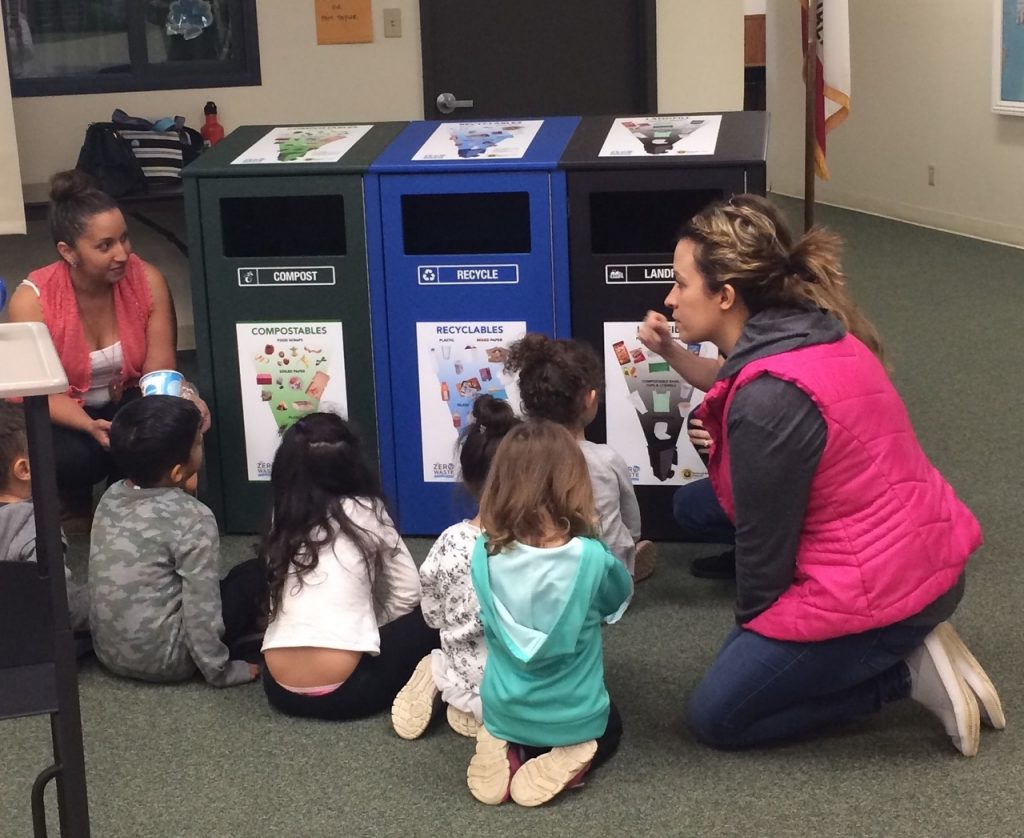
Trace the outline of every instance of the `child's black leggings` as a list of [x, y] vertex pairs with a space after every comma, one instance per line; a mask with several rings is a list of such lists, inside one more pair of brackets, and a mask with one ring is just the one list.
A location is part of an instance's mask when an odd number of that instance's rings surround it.
[[278, 710], [289, 715], [331, 720], [347, 720], [375, 714], [390, 707], [395, 697], [411, 676], [418, 662], [433, 649], [440, 646], [439, 632], [425, 625], [421, 610], [419, 606], [411, 612], [379, 628], [380, 640], [380, 654], [376, 656], [364, 654], [356, 668], [346, 681], [333, 691], [324, 695], [312, 696], [291, 692], [278, 684], [264, 666], [262, 681], [269, 703]]

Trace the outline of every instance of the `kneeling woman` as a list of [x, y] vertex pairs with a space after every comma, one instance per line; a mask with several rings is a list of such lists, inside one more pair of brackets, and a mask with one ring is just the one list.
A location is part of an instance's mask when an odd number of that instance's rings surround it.
[[[676, 283], [666, 300], [683, 342], [713, 341], [727, 358], [698, 413], [713, 438], [708, 469], [719, 501], [736, 526], [737, 625], [688, 703], [688, 723], [698, 739], [717, 747], [745, 747], [779, 740], [878, 710], [883, 703], [909, 697], [919, 700], [940, 717], [958, 750], [972, 756], [979, 744], [979, 709], [996, 728], [1004, 723], [996, 690], [947, 622], [962, 596], [967, 558], [982, 542], [978, 523], [927, 459], [913, 432], [907, 412], [882, 365], [879, 337], [846, 294], [836, 236], [816, 229], [794, 243], [778, 209], [755, 196], [740, 196], [702, 211], [683, 231], [674, 256]], [[686, 368], [664, 316], [650, 313], [640, 337], [682, 373]]]
[[369, 715], [389, 707], [421, 658], [439, 645], [439, 633], [425, 625], [420, 608], [420, 584], [417, 568], [388, 515], [375, 478], [348, 424], [335, 414], [320, 413], [302, 418], [285, 433], [272, 467], [273, 519], [259, 550], [267, 571], [269, 624], [265, 634], [263, 683], [270, 704], [289, 715], [341, 720]]

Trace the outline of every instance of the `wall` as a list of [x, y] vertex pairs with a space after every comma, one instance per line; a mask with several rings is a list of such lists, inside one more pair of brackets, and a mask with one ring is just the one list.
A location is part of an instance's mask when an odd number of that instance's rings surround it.
[[743, 110], [743, 68], [744, 0], [659, 0], [657, 5], [658, 109], [662, 113]]
[[[9, 87], [0, 89], [0, 181], [4, 186], [0, 191], [0, 235], [21, 234], [26, 232], [25, 216], [19, 173], [19, 159], [13, 120], [12, 100]], [[0, 78], [6, 78], [8, 72], [6, 40], [0, 40]]]
[[[992, 3], [987, 0], [858, 0], [850, 3], [852, 94], [850, 119], [828, 136], [828, 158], [832, 181], [817, 181], [817, 200], [1011, 244], [1024, 245], [1024, 118], [996, 115], [991, 112]], [[767, 97], [772, 119], [768, 172], [773, 190], [786, 194], [803, 195], [803, 88], [801, 79], [799, 4], [793, 0], [767, 0]], [[936, 186], [927, 185], [927, 165], [935, 165]]]
[[[417, 0], [373, 0], [375, 42], [369, 44], [316, 46], [312, 0], [257, 0], [262, 87], [161, 91], [15, 99], [14, 114], [21, 157], [22, 183], [44, 183], [54, 171], [74, 166], [86, 125], [91, 121], [108, 119], [115, 106], [142, 116], [184, 115], [193, 127], [202, 123], [202, 106], [208, 98], [217, 101], [220, 119], [227, 129], [244, 124], [285, 124], [297, 122], [406, 120], [422, 118], [422, 74], [419, 35], [419, 5]], [[742, 107], [742, 0], [657, 0], [659, 111], [737, 110]], [[382, 8], [402, 9], [403, 37], [383, 39]]]
[[[262, 86], [179, 90], [14, 99], [14, 110], [21, 156], [22, 183], [44, 183], [53, 172], [74, 166], [86, 125], [91, 121], [107, 120], [115, 107], [144, 117], [183, 114], [194, 128], [203, 122], [202, 105], [210, 98], [217, 102], [220, 120], [227, 130], [242, 124], [280, 124], [334, 121], [378, 121], [422, 118], [418, 0], [373, 0], [374, 43], [317, 46], [312, 0], [257, 0]], [[383, 39], [382, 10], [385, 6], [402, 10], [403, 38]]]

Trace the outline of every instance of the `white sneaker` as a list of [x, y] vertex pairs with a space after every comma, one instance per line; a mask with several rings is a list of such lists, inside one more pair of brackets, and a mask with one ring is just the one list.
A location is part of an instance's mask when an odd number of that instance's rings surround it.
[[476, 738], [481, 726], [473, 714], [461, 710], [449, 704], [446, 713], [448, 723], [453, 731], [462, 736], [469, 738]]
[[429, 653], [420, 660], [409, 680], [396, 696], [392, 706], [392, 722], [395, 732], [402, 738], [411, 740], [418, 738], [425, 732], [431, 721], [436, 706], [439, 693], [434, 682], [431, 657]]
[[510, 785], [521, 763], [518, 747], [493, 736], [481, 725], [477, 734], [476, 748], [467, 770], [467, 784], [474, 798], [488, 805], [498, 805], [508, 800], [510, 795]]
[[545, 753], [525, 762], [511, 780], [510, 795], [515, 802], [522, 806], [533, 807], [547, 802], [565, 790], [578, 785], [596, 754], [597, 744], [594, 739], [580, 744], [556, 747]]
[[922, 645], [906, 659], [911, 675], [911, 698], [925, 706], [942, 721], [946, 731], [959, 751], [965, 756], [974, 756], [977, 752], [980, 740], [980, 722], [978, 706], [973, 694], [957, 670], [949, 650], [943, 642], [941, 631], [933, 630], [925, 639]]
[[981, 722], [995, 729], [1004, 730], [1006, 723], [1005, 716], [998, 693], [985, 671], [950, 623], [945, 622], [938, 625], [935, 630], [951, 654], [955, 667], [977, 699], [981, 713]]

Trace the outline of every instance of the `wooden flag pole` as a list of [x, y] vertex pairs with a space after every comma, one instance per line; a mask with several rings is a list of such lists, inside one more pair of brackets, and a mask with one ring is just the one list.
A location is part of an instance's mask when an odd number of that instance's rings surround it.
[[815, 178], [816, 122], [817, 25], [817, 3], [813, 0], [808, 0], [806, 12], [805, 73], [805, 181], [804, 204], [804, 228], [805, 232], [814, 225]]

